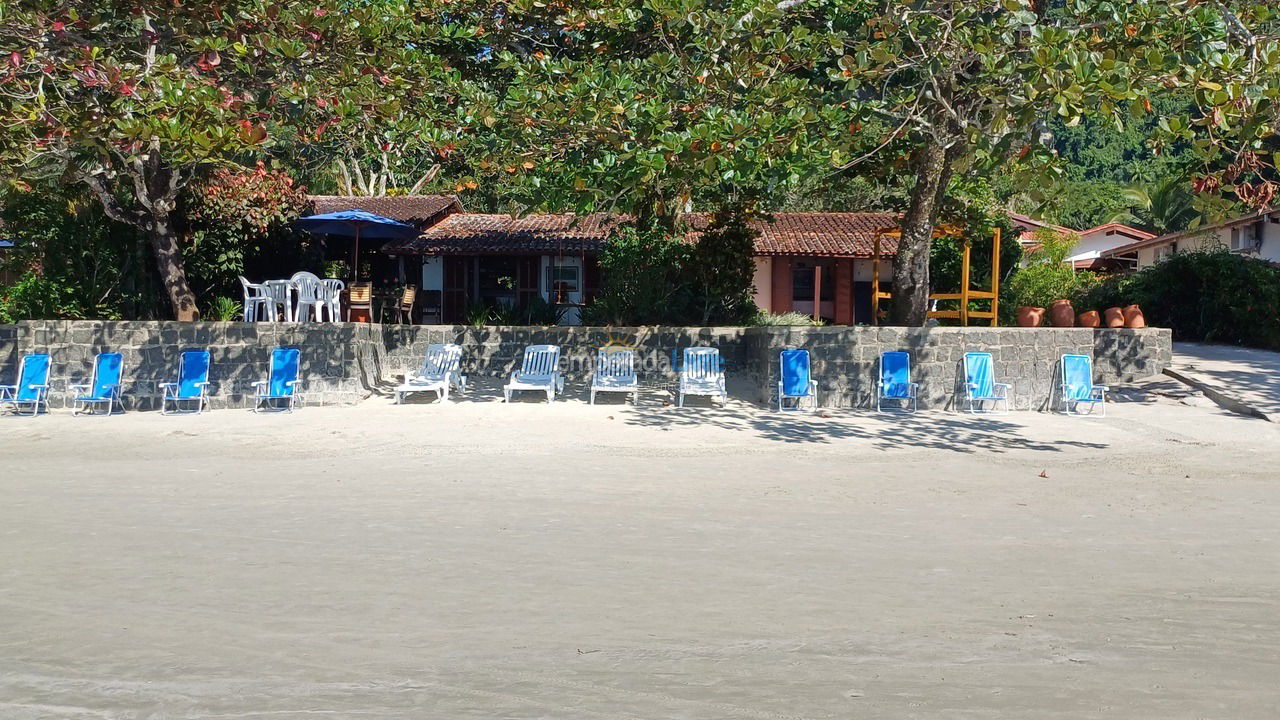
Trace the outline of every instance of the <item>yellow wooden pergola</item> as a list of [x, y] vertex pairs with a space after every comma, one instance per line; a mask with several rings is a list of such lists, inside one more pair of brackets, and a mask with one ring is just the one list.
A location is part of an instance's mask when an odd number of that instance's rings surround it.
[[[961, 285], [959, 293], [930, 293], [929, 301], [959, 301], [958, 310], [935, 310], [928, 313], [929, 318], [958, 319], [962, 326], [968, 326], [970, 318], [987, 319], [992, 327], [997, 326], [1000, 265], [1001, 229], [997, 226], [993, 232], [991, 285], [990, 291], [970, 289], [971, 243], [963, 235], [963, 229], [956, 226], [944, 225], [935, 229], [933, 237], [946, 237], [962, 239], [963, 247]], [[901, 230], [895, 227], [881, 229], [875, 237], [873, 263], [872, 323], [878, 325], [881, 300], [891, 299], [892, 294], [880, 290], [880, 266], [882, 250], [881, 242], [884, 237], [901, 237]], [[971, 300], [990, 301], [990, 311], [971, 311], [968, 306]]]

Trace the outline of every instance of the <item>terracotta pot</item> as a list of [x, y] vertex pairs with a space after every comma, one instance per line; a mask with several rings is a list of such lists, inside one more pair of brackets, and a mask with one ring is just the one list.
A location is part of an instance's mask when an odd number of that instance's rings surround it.
[[1126, 327], [1136, 329], [1146, 328], [1146, 324], [1144, 315], [1139, 305], [1133, 304], [1123, 308], [1122, 312]]
[[1090, 310], [1078, 314], [1077, 319], [1077, 326], [1087, 328], [1096, 328], [1100, 326], [1101, 320], [1099, 312], [1095, 310]]
[[1075, 315], [1074, 309], [1069, 300], [1064, 299], [1060, 299], [1053, 302], [1049, 310], [1050, 318], [1054, 327], [1074, 327]]
[[1103, 325], [1108, 328], [1115, 328], [1124, 327], [1125, 323], [1123, 311], [1120, 307], [1107, 308], [1104, 312], [1104, 320]]
[[1018, 327], [1040, 327], [1043, 321], [1045, 310], [1044, 308], [1023, 306], [1016, 309]]

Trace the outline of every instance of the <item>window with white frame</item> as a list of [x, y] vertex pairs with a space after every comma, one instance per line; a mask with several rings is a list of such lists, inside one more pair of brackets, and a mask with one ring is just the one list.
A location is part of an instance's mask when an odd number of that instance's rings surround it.
[[1154, 249], [1154, 261], [1157, 262], [1170, 258], [1177, 250], [1176, 243], [1172, 243], [1160, 246], [1159, 246]]
[[1258, 247], [1259, 227], [1259, 223], [1249, 223], [1249, 224], [1238, 226], [1231, 229], [1230, 242], [1230, 250], [1240, 252], [1249, 252], [1253, 251]]
[[565, 265], [553, 264], [547, 267], [547, 286], [549, 293], [550, 301], [554, 303], [564, 303], [576, 301], [575, 295], [581, 291], [581, 284], [580, 280], [581, 268], [576, 265]]

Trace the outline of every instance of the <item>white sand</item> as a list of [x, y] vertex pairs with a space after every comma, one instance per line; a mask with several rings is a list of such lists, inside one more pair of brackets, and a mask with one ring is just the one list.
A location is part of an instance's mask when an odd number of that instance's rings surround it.
[[397, 407], [375, 398], [358, 407], [264, 417], [233, 410], [180, 419], [140, 413], [110, 418], [0, 419], [0, 718], [1144, 718], [1271, 718], [1280, 715], [1280, 427], [1196, 406], [1119, 404], [1105, 421], [1022, 413], [983, 420], [945, 412], [885, 420], [864, 412], [788, 420], [750, 408], [676, 410], [653, 403], [633, 408], [475, 402]]

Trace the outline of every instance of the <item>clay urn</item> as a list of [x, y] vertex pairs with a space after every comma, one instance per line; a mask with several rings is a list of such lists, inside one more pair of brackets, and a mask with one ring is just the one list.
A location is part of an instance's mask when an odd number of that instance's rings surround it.
[[1069, 300], [1065, 299], [1060, 299], [1053, 302], [1049, 310], [1050, 318], [1054, 327], [1074, 327], [1075, 315], [1074, 309]]
[[1100, 326], [1101, 321], [1101, 317], [1099, 312], [1095, 310], [1090, 310], [1078, 314], [1076, 321], [1077, 326], [1087, 328], [1096, 328]]
[[1135, 304], [1124, 307], [1122, 311], [1125, 324], [1125, 327], [1136, 329], [1146, 328], [1146, 324], [1144, 315], [1139, 305]]
[[1125, 326], [1125, 321], [1123, 311], [1120, 307], [1107, 308], [1104, 312], [1103, 325], [1108, 328], [1119, 328]]
[[1045, 308], [1023, 306], [1016, 309], [1018, 327], [1039, 327], [1043, 321]]

